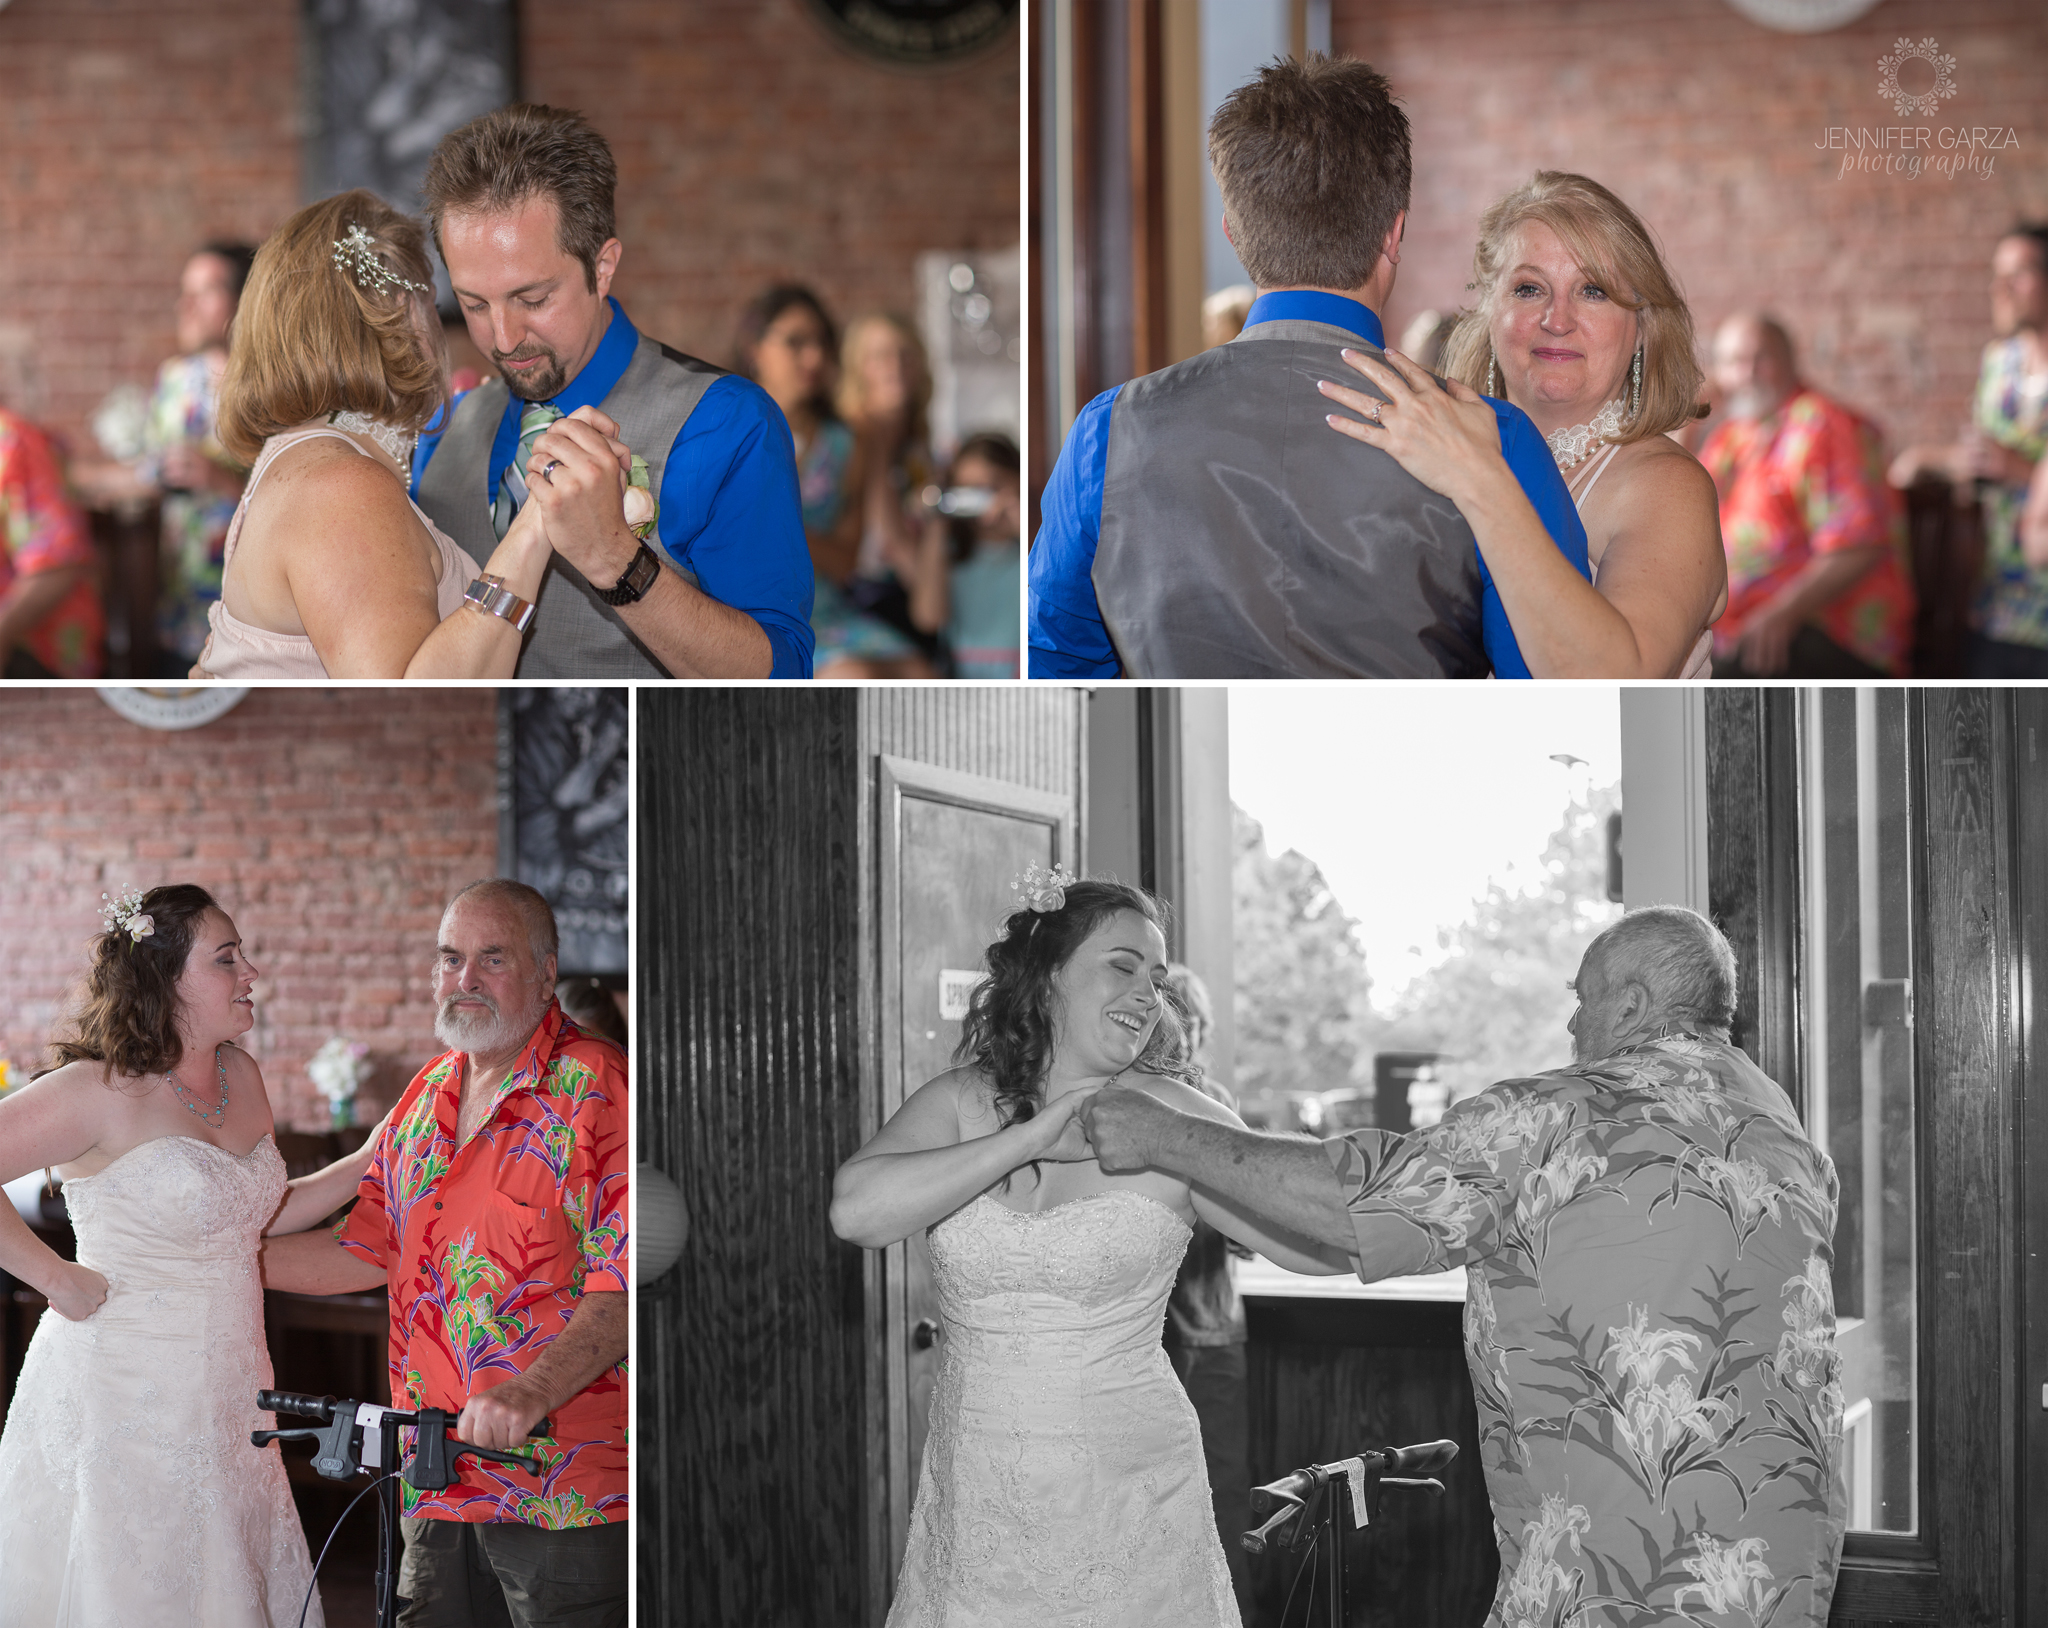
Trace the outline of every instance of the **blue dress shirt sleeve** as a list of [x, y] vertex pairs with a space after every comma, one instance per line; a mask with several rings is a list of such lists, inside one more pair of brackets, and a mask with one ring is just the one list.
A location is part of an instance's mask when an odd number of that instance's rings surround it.
[[772, 644], [775, 678], [810, 678], [813, 644], [810, 623], [814, 578], [802, 521], [793, 443], [785, 419], [770, 397], [751, 381], [732, 374], [713, 381], [678, 434], [665, 465], [659, 497], [658, 538], [673, 561], [693, 575], [704, 594], [755, 619]]
[[[1553, 542], [1581, 576], [1591, 580], [1586, 537], [1578, 512], [1546, 441], [1522, 410], [1502, 401], [1484, 397], [1496, 412], [1503, 456]], [[1484, 647], [1498, 678], [1531, 678], [1482, 551], [1478, 562], [1483, 582], [1482, 633]]]
[[1041, 527], [1030, 554], [1028, 605], [1029, 676], [1035, 678], [1113, 678], [1121, 676], [1120, 665], [1104, 625], [1092, 582], [1092, 565], [1098, 542], [1111, 411], [1118, 392], [1113, 388], [1095, 398], [1078, 414], [1041, 497]]

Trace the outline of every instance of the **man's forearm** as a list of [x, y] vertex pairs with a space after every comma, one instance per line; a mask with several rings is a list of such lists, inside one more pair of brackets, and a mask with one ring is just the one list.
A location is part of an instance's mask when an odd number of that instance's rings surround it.
[[1264, 1134], [1184, 1114], [1177, 1116], [1162, 1139], [1153, 1162], [1160, 1168], [1208, 1190], [1231, 1205], [1351, 1255], [1357, 1251], [1356, 1235], [1336, 1175], [1321, 1145], [1309, 1140]]
[[384, 1269], [342, 1247], [327, 1230], [317, 1229], [263, 1239], [260, 1260], [262, 1278], [265, 1288], [320, 1295], [367, 1291], [386, 1284]]
[[61, 602], [88, 569], [81, 564], [56, 567], [20, 577], [0, 600], [0, 660], [30, 635]]
[[772, 675], [774, 649], [763, 627], [751, 616], [718, 601], [690, 585], [674, 571], [664, 567], [642, 601], [621, 608], [622, 619], [659, 663], [676, 678], [765, 678]]
[[627, 1294], [615, 1291], [586, 1291], [566, 1327], [525, 1372], [525, 1378], [545, 1395], [549, 1409], [563, 1405], [627, 1356]]
[[1815, 556], [1788, 580], [1769, 601], [1770, 610], [1795, 622], [1808, 621], [1850, 588], [1878, 564], [1886, 551], [1886, 544], [1872, 544], [1844, 548]]

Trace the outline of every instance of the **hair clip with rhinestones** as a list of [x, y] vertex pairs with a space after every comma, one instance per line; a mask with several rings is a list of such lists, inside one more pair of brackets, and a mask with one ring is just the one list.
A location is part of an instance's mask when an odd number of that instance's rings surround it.
[[399, 276], [389, 269], [376, 252], [375, 241], [359, 223], [349, 227], [344, 238], [333, 243], [333, 262], [346, 275], [351, 275], [358, 288], [365, 292], [382, 294], [393, 285], [424, 294], [432, 292], [430, 285], [414, 282]]

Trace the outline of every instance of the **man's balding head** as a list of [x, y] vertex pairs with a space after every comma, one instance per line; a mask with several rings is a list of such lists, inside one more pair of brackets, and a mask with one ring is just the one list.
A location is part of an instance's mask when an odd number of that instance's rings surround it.
[[1699, 913], [1677, 906], [1655, 906], [1633, 911], [1597, 937], [1587, 949], [1574, 985], [1580, 1004], [1571, 1021], [1575, 1061], [1592, 1061], [1664, 1032], [1680, 1029], [1725, 1039], [1733, 1020], [1737, 973], [1734, 951], [1720, 931]]
[[1742, 419], [1766, 417], [1799, 389], [1793, 345], [1788, 329], [1776, 318], [1761, 312], [1740, 312], [1725, 319], [1716, 331], [1712, 345], [1711, 370], [1714, 383], [1723, 395], [1729, 417]]

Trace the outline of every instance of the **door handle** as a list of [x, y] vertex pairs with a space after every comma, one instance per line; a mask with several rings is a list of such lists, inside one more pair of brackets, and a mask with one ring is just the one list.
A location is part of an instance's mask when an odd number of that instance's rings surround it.
[[934, 1319], [927, 1317], [918, 1320], [911, 1331], [911, 1343], [914, 1350], [929, 1350], [937, 1342], [939, 1335], [939, 1325]]

